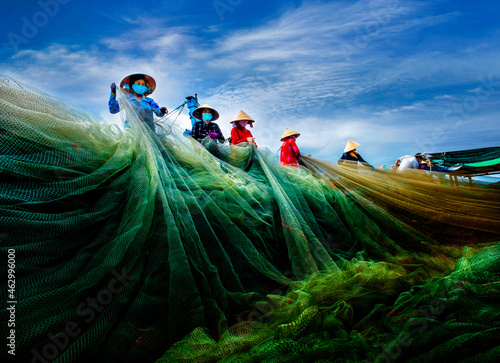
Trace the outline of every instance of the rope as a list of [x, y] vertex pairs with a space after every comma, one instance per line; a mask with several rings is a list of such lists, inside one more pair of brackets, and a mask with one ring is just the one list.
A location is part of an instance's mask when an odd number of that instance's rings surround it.
[[[156, 122], [157, 123], [161, 123], [165, 122], [172, 116], [177, 112], [177, 115], [173, 122], [170, 126], [172, 126], [176, 121], [179, 115], [181, 114], [186, 103], [187, 102], [184, 102], [173, 110], [171, 111], [167, 114], [159, 118]], [[180, 111], [176, 111], [180, 109], [178, 108], [182, 108], [181, 109]]]
[[182, 107], [180, 111], [178, 113], [172, 124], [172, 125], [175, 124], [176, 121], [179, 115], [182, 113], [183, 109], [187, 102], [184, 102], [183, 104], [179, 106], [175, 109], [172, 112], [172, 113], [176, 111], [178, 108]]
[[[162, 129], [166, 134], [170, 134], [171, 133], [171, 129], [177, 120], [177, 119], [182, 112], [184, 107], [187, 102], [184, 102], [173, 110], [171, 111], [167, 114], [158, 119], [155, 123], [156, 125]], [[176, 117], [170, 125], [166, 123], [167, 120], [175, 114], [176, 113], [177, 113]]]

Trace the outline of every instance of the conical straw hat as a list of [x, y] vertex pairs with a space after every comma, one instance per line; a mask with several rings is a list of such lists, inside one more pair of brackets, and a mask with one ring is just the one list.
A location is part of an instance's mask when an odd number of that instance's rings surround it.
[[[151, 87], [151, 91], [145, 92], [144, 95], [149, 95], [153, 93], [156, 87], [156, 83], [154, 79], [150, 76], [145, 74], [139, 73], [135, 73], [137, 74], [132, 74], [125, 77], [120, 83], [120, 87], [123, 91], [127, 92], [131, 92], [132, 85], [130, 85], [130, 78], [134, 76], [143, 76], [146, 80], [146, 85], [147, 87]], [[124, 87], [126, 83], [129, 87], [128, 89], [124, 89]]]
[[237, 121], [241, 121], [256, 122], [251, 117], [242, 110], [240, 110], [230, 123], [233, 123]]
[[219, 117], [219, 113], [213, 108], [207, 104], [203, 104], [194, 110], [192, 114], [196, 119], [202, 120], [202, 113], [201, 113], [203, 109], [207, 109], [211, 110], [211, 111], [213, 118], [211, 121], [216, 121]]
[[292, 130], [288, 128], [287, 127], [283, 135], [280, 140], [280, 141], [284, 141], [284, 139], [290, 136], [292, 136], [296, 135], [296, 137], [299, 137], [300, 135], [299, 133]]
[[360, 145], [359, 143], [349, 140], [348, 141], [344, 150], [344, 152], [348, 152], [358, 148]]

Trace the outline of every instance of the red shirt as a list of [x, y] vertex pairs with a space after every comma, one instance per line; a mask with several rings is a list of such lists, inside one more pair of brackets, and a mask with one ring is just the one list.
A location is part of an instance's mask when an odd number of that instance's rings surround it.
[[281, 164], [284, 165], [298, 166], [297, 161], [297, 156], [300, 156], [300, 151], [297, 146], [293, 138], [289, 138], [284, 141], [284, 142], [281, 148], [281, 152], [280, 159]]
[[245, 128], [237, 127], [233, 127], [231, 131], [232, 144], [235, 145], [243, 142], [247, 142], [247, 138], [249, 137], [253, 137], [250, 131]]

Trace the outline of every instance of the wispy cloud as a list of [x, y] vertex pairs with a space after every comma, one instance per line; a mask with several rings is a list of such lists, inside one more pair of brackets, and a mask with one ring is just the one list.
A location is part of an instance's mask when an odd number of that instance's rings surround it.
[[[218, 109], [222, 117], [219, 122], [225, 135], [230, 136], [229, 120], [241, 108], [257, 120], [253, 133], [260, 145], [267, 145], [274, 150], [280, 145], [279, 138], [287, 126], [302, 133], [300, 145], [319, 156], [339, 155], [348, 137], [366, 146], [364, 157], [389, 158], [396, 148], [409, 148], [403, 153], [410, 153], [430, 137], [435, 148], [446, 147], [446, 143], [467, 137], [461, 128], [445, 123], [448, 134], [439, 138], [432, 135], [451, 109], [460, 108], [462, 124], [475, 129], [474, 124], [490, 117], [499, 97], [497, 85], [492, 92], [477, 80], [481, 77], [499, 78], [497, 63], [500, 53], [497, 39], [485, 39], [460, 46], [447, 41], [446, 34], [431, 41], [418, 38], [420, 34], [467, 15], [456, 11], [438, 13], [430, 8], [430, 3], [415, 1], [363, 0], [354, 2], [340, 1], [307, 1], [261, 23], [254, 21], [251, 26], [232, 30], [225, 29], [222, 23], [203, 28], [188, 21], [182, 26], [171, 26], [159, 16], [145, 19], [126, 14], [116, 18], [127, 30], [117, 36], [106, 36], [96, 41], [94, 46], [84, 48], [75, 44], [54, 44], [44, 49], [22, 51], [10, 60], [0, 63], [6, 73], [44, 90], [91, 103], [100, 113], [106, 106], [110, 82], [118, 82], [129, 73], [144, 72], [154, 75], [158, 85], [154, 100], [171, 108], [181, 103], [185, 96], [198, 92], [201, 100]], [[466, 96], [482, 97], [479, 105], [465, 117], [464, 104]], [[181, 122], [188, 128], [188, 120], [184, 117]]]

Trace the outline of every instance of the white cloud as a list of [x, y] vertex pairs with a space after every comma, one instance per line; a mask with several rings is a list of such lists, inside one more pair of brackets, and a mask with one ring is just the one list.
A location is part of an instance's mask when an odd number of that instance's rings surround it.
[[447, 99], [453, 99], [454, 97], [450, 95], [446, 94], [442, 95], [439, 95], [434, 97], [434, 99], [438, 100]]
[[[483, 41], [474, 47], [454, 48], [445, 44], [430, 44], [420, 48], [412, 43], [420, 31], [465, 16], [458, 13], [429, 14], [425, 2], [365, 0], [353, 2], [304, 2], [300, 7], [290, 8], [279, 17], [246, 28], [223, 33], [223, 26], [219, 24], [202, 29], [188, 23], [184, 26], [169, 27], [163, 19], [120, 18], [116, 20], [134, 27], [119, 36], [102, 38], [96, 46], [83, 49], [77, 45], [54, 44], [42, 50], [27, 50], [20, 52], [10, 61], [1, 63], [5, 73], [45, 91], [90, 104], [113, 123], [118, 117], [105, 114], [110, 82], [119, 82], [126, 74], [143, 72], [153, 75], [159, 85], [152, 98], [171, 110], [184, 101], [184, 97], [198, 92], [202, 103], [209, 103], [222, 114], [219, 123], [226, 137], [230, 134], [229, 120], [241, 108], [257, 120], [252, 132], [260, 145], [268, 145], [275, 151], [286, 126], [302, 133], [299, 143], [317, 155], [338, 155], [349, 138], [364, 144], [365, 156], [390, 158], [390, 153], [401, 154], [395, 149], [408, 148], [402, 153], [411, 153], [443, 119], [443, 115], [449, 107], [459, 106], [466, 90], [458, 88], [460, 95], [448, 89], [467, 84], [467, 94], [485, 91], [478, 80], [479, 76], [498, 75], [497, 60], [500, 52]], [[466, 121], [475, 130], [473, 122], [494, 107], [486, 101]], [[463, 131], [454, 128], [443, 139], [449, 141]], [[184, 114], [178, 123], [190, 129], [189, 119]], [[418, 90], [429, 90], [429, 95], [415, 96]], [[446, 148], [436, 136], [434, 146]], [[490, 92], [488, 96], [494, 102], [496, 96]], [[224, 33], [223, 38], [210, 38]]]

